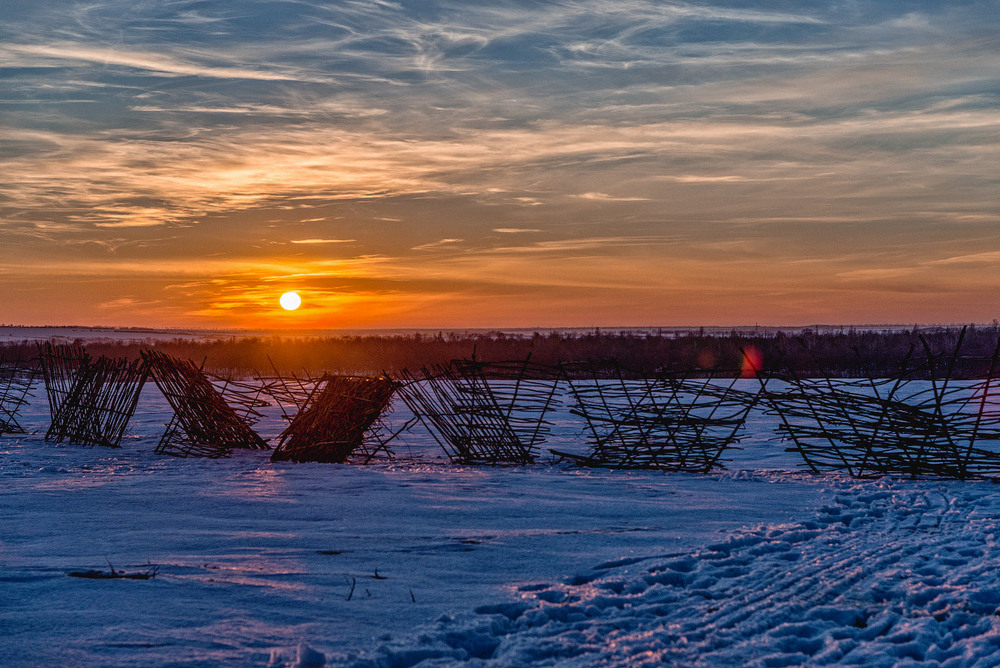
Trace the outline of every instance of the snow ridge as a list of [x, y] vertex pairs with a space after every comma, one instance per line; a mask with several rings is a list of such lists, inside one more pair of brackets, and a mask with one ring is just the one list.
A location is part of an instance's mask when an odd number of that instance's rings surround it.
[[367, 657], [340, 657], [357, 668], [463, 663], [474, 665], [737, 665], [760, 666], [820, 665], [892, 665], [991, 666], [1000, 664], [1000, 574], [996, 568], [999, 501], [989, 484], [939, 484], [883, 481], [845, 484], [833, 503], [804, 523], [749, 530], [695, 553], [625, 560], [600, 565], [563, 583], [531, 583], [519, 587], [520, 602], [480, 607], [473, 616], [443, 617], [417, 637], [388, 641]]

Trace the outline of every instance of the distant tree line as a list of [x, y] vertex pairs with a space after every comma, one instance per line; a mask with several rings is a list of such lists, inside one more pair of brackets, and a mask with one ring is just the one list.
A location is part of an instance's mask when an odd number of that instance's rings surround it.
[[[764, 334], [733, 331], [726, 335], [595, 332], [582, 334], [546, 333], [511, 335], [505, 333], [327, 337], [321, 338], [233, 337], [210, 340], [179, 339], [146, 342], [80, 341], [92, 355], [137, 359], [142, 348], [151, 348], [179, 358], [189, 359], [216, 373], [247, 375], [272, 373], [272, 365], [283, 373], [292, 372], [361, 374], [396, 373], [473, 356], [482, 361], [518, 360], [530, 356], [533, 362], [549, 365], [587, 361], [612, 361], [628, 375], [647, 375], [662, 370], [686, 370], [704, 374], [754, 368], [767, 372], [792, 371], [800, 377], [878, 377], [894, 375], [906, 359], [922, 359], [927, 351], [948, 361], [962, 336], [961, 357], [950, 371], [953, 377], [981, 377], [990, 372], [990, 361], [997, 349], [1000, 330], [996, 325], [961, 328], [923, 328], [904, 331], [849, 330], [838, 332], [769, 332]], [[32, 359], [37, 353], [35, 342], [3, 343], [0, 352], [4, 358]]]

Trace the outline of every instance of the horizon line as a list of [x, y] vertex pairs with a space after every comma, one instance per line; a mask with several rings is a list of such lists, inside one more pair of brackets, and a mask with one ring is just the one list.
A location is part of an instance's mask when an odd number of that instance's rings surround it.
[[767, 330], [771, 331], [838, 330], [848, 329], [865, 331], [882, 330], [898, 330], [930, 328], [991, 327], [999, 326], [995, 319], [991, 322], [945, 323], [921, 322], [915, 323], [815, 323], [796, 325], [747, 324], [735, 325], [609, 325], [559, 326], [427, 327], [328, 328], [303, 328], [299, 329], [214, 327], [161, 327], [118, 325], [82, 325], [78, 324], [46, 325], [0, 324], [0, 330], [31, 329], [80, 330], [95, 331], [172, 333], [177, 332], [206, 333], [236, 333], [257, 334], [306, 335], [326, 333], [332, 335], [362, 332], [463, 333], [496, 332], [597, 332], [603, 330], [620, 332], [639, 331], [687, 332], [700, 330], [723, 331], [738, 331]]

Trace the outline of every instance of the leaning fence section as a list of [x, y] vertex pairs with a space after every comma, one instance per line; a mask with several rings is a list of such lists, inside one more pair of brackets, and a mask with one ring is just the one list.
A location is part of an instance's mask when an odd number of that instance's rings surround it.
[[36, 376], [37, 370], [34, 366], [19, 359], [5, 359], [0, 356], [0, 436], [7, 434], [21, 434], [26, 432], [19, 421], [19, 413], [22, 407], [28, 403], [29, 397], [33, 396], [32, 389]]
[[91, 357], [80, 344], [54, 344], [50, 342], [46, 342], [38, 346], [38, 354], [39, 366], [42, 373], [48, 401], [50, 420], [54, 420], [63, 402], [70, 393], [74, 381], [81, 368], [89, 364]]
[[[952, 350], [934, 353], [923, 339], [919, 348], [914, 346], [893, 377], [878, 379], [797, 378], [791, 368], [776, 377], [762, 380], [764, 403], [780, 421], [779, 432], [802, 457], [806, 466], [814, 471], [841, 471], [856, 477], [894, 475], [964, 479], [1000, 477], [1000, 341], [991, 358], [972, 360], [961, 355], [962, 335]], [[960, 366], [988, 369], [979, 380], [956, 380], [954, 370]]]
[[548, 418], [551, 412], [561, 404], [559, 385], [564, 376], [559, 368], [531, 362], [529, 358], [524, 360], [490, 362], [464, 359], [452, 361], [452, 365], [461, 379], [461, 386], [467, 394], [481, 396], [483, 404], [495, 405], [499, 407], [502, 417], [533, 457], [537, 457], [538, 450], [551, 434], [551, 423]]
[[[151, 377], [173, 410], [173, 415], [156, 448], [156, 453], [182, 457], [194, 456], [215, 458], [229, 456], [234, 449], [266, 450], [270, 447], [252, 428], [251, 423], [262, 401], [259, 397], [236, 405], [243, 410], [243, 415], [227, 401], [223, 390], [232, 386], [232, 381], [218, 380], [218, 387], [202, 369], [189, 360], [180, 360], [154, 350], [142, 350], [142, 357], [149, 366]], [[257, 392], [253, 387], [239, 394], [245, 398]]]
[[325, 376], [314, 376], [306, 372], [300, 374], [279, 372], [272, 363], [273, 375], [266, 375], [256, 374], [254, 380], [257, 385], [279, 409], [283, 418], [290, 423], [305, 407], [313, 394], [324, 380]]
[[705, 472], [722, 467], [724, 451], [739, 442], [746, 417], [756, 402], [756, 392], [747, 392], [736, 387], [739, 374], [725, 374], [673, 372], [638, 378], [629, 377], [613, 362], [575, 364], [566, 368], [573, 405], [570, 412], [584, 419], [590, 450], [585, 456], [553, 451], [557, 455], [582, 465], [616, 468], [656, 469], [691, 472]]
[[[300, 379], [296, 377], [273, 379], [269, 386], [290, 422], [280, 435], [271, 460], [281, 461], [343, 463], [354, 457], [366, 463], [379, 454], [391, 457], [383, 420], [398, 384], [388, 377], [329, 375], [316, 379]], [[299, 409], [293, 414], [285, 408], [291, 404]]]
[[448, 364], [422, 368], [419, 373], [403, 372], [399, 394], [407, 406], [424, 425], [453, 462], [465, 464], [529, 464], [535, 462], [540, 445], [549, 433], [548, 413], [559, 403], [557, 388], [559, 371], [555, 368], [533, 363], [529, 360], [486, 362], [471, 360], [454, 360]]
[[267, 388], [255, 380], [246, 380], [229, 375], [223, 376], [205, 373], [205, 376], [241, 420], [250, 427], [254, 427], [264, 416], [260, 409], [265, 408], [271, 405], [267, 392]]
[[93, 358], [78, 346], [55, 346], [47, 342], [39, 351], [39, 358], [49, 400], [51, 421], [45, 440], [89, 446], [119, 447], [129, 422], [135, 412], [141, 390], [147, 378], [147, 370], [145, 361], [103, 357]]

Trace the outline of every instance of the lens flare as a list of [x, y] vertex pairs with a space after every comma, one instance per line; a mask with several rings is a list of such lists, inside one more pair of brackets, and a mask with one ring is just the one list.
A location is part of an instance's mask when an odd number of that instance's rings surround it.
[[741, 370], [741, 377], [746, 378], [751, 378], [756, 377], [761, 370], [763, 365], [763, 356], [760, 350], [753, 346], [747, 346], [743, 351]]

